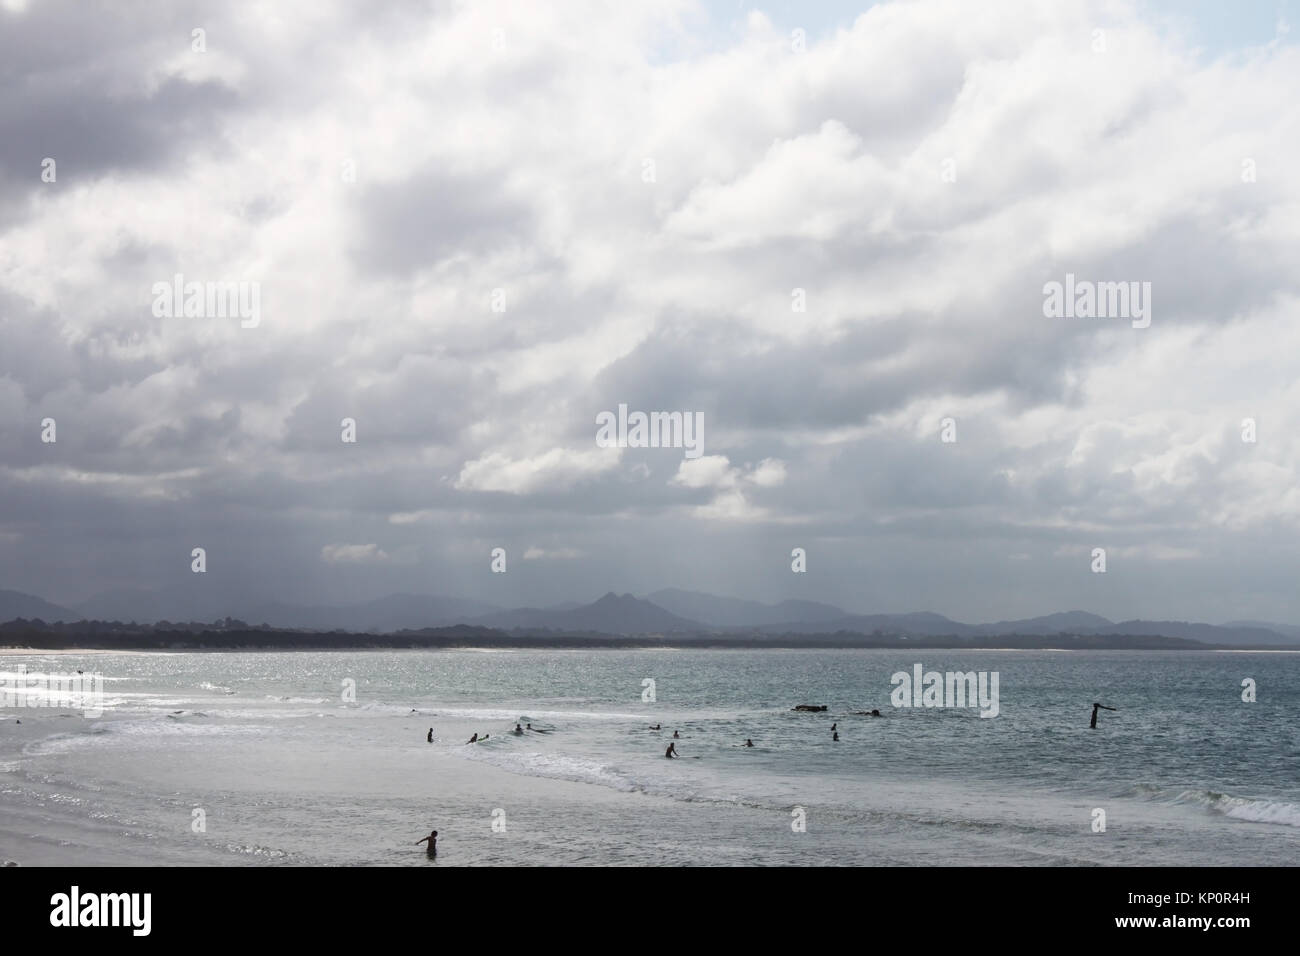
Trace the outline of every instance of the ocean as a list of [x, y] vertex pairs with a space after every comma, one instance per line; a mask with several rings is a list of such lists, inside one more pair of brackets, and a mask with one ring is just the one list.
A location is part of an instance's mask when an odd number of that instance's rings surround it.
[[[1300, 861], [1300, 655], [1292, 653], [823, 650], [605, 650], [35, 653], [0, 656], [0, 671], [99, 673], [105, 689], [102, 716], [16, 705], [0, 709], [0, 859], [20, 865], [939, 865], [1293, 865]], [[927, 671], [997, 674], [997, 717], [981, 717], [979, 707], [895, 707], [891, 677], [919, 665]], [[415, 842], [438, 829], [436, 861]], [[1094, 700], [1116, 708], [1088, 727]], [[1242, 701], [1246, 679], [1255, 682], [1257, 701]], [[827, 712], [794, 712], [798, 704], [825, 704]], [[516, 721], [535, 729], [514, 736]], [[680, 759], [664, 759], [671, 741]]]

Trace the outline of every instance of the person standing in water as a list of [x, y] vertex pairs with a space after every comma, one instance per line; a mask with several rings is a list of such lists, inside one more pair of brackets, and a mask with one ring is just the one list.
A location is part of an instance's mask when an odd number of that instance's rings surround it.
[[833, 732], [833, 741], [839, 742], [839, 737], [837, 732]]
[[673, 734], [673, 738], [676, 739], [680, 739], [680, 735], [679, 735], [678, 731], [674, 730]]
[[433, 737], [432, 728], [429, 728], [427, 738], [427, 743], [433, 743]]
[[1090, 729], [1095, 729], [1097, 725], [1098, 708], [1104, 709], [1115, 712], [1116, 708], [1106, 706], [1098, 703], [1094, 703], [1090, 723]]
[[416, 846], [427, 841], [426, 853], [428, 857], [436, 857], [437, 852], [436, 848], [437, 830], [432, 830], [430, 835], [416, 842]]
[[521, 726], [517, 723], [514, 729], [513, 733], [516, 735], [522, 735], [524, 732]]
[[832, 728], [831, 728], [833, 733], [837, 731], [837, 722], [832, 724]]
[[670, 743], [665, 753], [665, 757], [671, 759], [679, 756], [675, 749], [675, 743]]

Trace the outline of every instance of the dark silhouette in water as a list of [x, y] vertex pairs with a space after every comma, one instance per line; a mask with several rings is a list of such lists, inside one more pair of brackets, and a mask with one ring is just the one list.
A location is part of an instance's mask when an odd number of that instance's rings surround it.
[[837, 732], [833, 732], [833, 741], [839, 741], [839, 737]]
[[754, 746], [751, 739], [746, 739], [745, 745], [744, 746], [748, 748], [752, 748]]
[[812, 705], [802, 704], [800, 705], [796, 705], [793, 709], [794, 711], [811, 712], [823, 712], [828, 709], [828, 705]]
[[680, 739], [679, 733], [675, 730], [673, 733], [673, 738], [676, 739]]
[[648, 726], [648, 729], [653, 730], [657, 730], [655, 731], [661, 730], [661, 724], [656, 724], [658, 725]]
[[437, 850], [436, 849], [437, 831], [433, 830], [430, 835], [418, 841], [416, 845], [427, 841], [427, 846], [426, 851], [428, 857], [436, 857]]
[[433, 743], [433, 737], [432, 728], [429, 728], [427, 738], [427, 743]]
[[832, 724], [832, 728], [831, 728], [833, 732], [837, 731], [837, 722]]
[[1097, 725], [1098, 708], [1104, 709], [1115, 712], [1116, 708], [1106, 706], [1098, 703], [1094, 703], [1090, 724], [1090, 729], [1095, 729]]
[[679, 756], [675, 749], [675, 744], [670, 743], [665, 753], [665, 757], [670, 759]]
[[524, 732], [520, 725], [517, 723], [513, 731], [514, 735], [522, 735]]
[[474, 733], [467, 743], [475, 743], [478, 741], [478, 737], [477, 733]]

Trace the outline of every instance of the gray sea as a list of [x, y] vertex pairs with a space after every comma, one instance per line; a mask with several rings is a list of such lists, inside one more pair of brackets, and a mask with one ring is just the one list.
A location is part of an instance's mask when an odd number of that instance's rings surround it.
[[[1300, 861], [1300, 655], [1289, 653], [900, 651], [892, 650], [694, 650], [70, 653], [0, 656], [0, 671], [99, 673], [106, 691], [101, 715], [18, 705], [0, 709], [0, 858], [20, 864], [525, 865], [1293, 865]], [[920, 663], [926, 671], [997, 673], [998, 716], [970, 707], [895, 707], [891, 677]], [[436, 862], [414, 843], [432, 829], [440, 831]], [[1116, 707], [1088, 729], [1094, 700]], [[828, 705], [824, 714], [791, 711], [803, 703]], [[1242, 701], [1245, 679], [1255, 682], [1257, 701]], [[679, 759], [664, 759], [674, 730]], [[534, 729], [515, 736], [516, 721]]]

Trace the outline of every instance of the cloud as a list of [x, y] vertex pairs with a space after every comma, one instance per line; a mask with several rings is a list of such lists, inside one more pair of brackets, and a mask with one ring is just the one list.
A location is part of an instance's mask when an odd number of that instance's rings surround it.
[[786, 466], [782, 460], [768, 458], [760, 462], [747, 476], [747, 480], [760, 487], [778, 487], [786, 481]]
[[377, 546], [373, 544], [332, 544], [323, 546], [321, 550], [321, 559], [327, 563], [334, 564], [358, 564], [381, 563], [389, 560], [389, 555]]
[[688, 488], [701, 488], [728, 487], [734, 484], [738, 476], [737, 471], [730, 466], [729, 458], [722, 455], [708, 455], [693, 459], [683, 459], [670, 482]]
[[865, 149], [865, 143], [838, 121], [827, 120], [817, 132], [774, 143], [756, 166], [732, 183], [700, 185], [665, 224], [666, 229], [718, 249], [788, 239], [828, 241], [850, 228], [870, 233], [886, 227], [886, 221], [862, 216], [880, 196], [894, 191], [889, 170]]
[[669, 483], [687, 488], [702, 488], [731, 489], [743, 483], [765, 488], [780, 487], [786, 480], [786, 465], [780, 459], [768, 458], [753, 466], [732, 467], [726, 455], [711, 455], [682, 461]]
[[[598, 589], [641, 592], [672, 584], [768, 598], [801, 586], [780, 570], [794, 534], [823, 570], [798, 597], [1004, 619], [1094, 601], [1108, 616], [1300, 616], [1292, 595], [1300, 514], [1300, 389], [1296, 383], [1300, 184], [1287, 171], [1300, 146], [1289, 95], [1300, 81], [1300, 54], [1287, 38], [1215, 56], [1196, 51], [1139, 3], [881, 3], [810, 34], [797, 54], [781, 16], [715, 14], [690, 3], [559, 5], [294, 3], [237, 14], [206, 3], [155, 4], [142, 17], [72, 2], [8, 5], [0, 15], [0, 438], [0, 572], [9, 586], [69, 601], [112, 587], [160, 588], [186, 580], [191, 538], [207, 545], [231, 595], [274, 588], [303, 600], [438, 586], [498, 602], [474, 561], [498, 542], [539, 554], [513, 600], [547, 604]], [[684, 461], [655, 449], [596, 449], [594, 414], [619, 405], [702, 412], [708, 423], [708, 456]], [[1070, 272], [1096, 281], [1151, 281], [1152, 325], [1043, 318], [1041, 288]], [[151, 315], [149, 288], [180, 271], [190, 279], [261, 282], [262, 324]], [[1096, 541], [1131, 551], [1106, 578], [1126, 585], [1101, 594], [1064, 554]], [[189, 51], [193, 26], [207, 29], [208, 54]], [[58, 159], [57, 182], [40, 181], [43, 157]], [[939, 441], [942, 418], [955, 418], [957, 442]], [[45, 417], [58, 420], [58, 442], [40, 440]], [[357, 420], [357, 442], [340, 440], [342, 418]], [[1241, 440], [1244, 417], [1258, 421], [1258, 440]]]
[[500, 452], [494, 452], [466, 463], [455, 483], [457, 490], [502, 492], [519, 495], [544, 490], [563, 490], [608, 471], [617, 466], [621, 449], [597, 449], [582, 451], [556, 448], [536, 456], [516, 459]]
[[579, 558], [584, 553], [574, 548], [561, 548], [549, 550], [534, 546], [530, 546], [523, 554], [524, 560], [531, 560], [552, 559], [559, 560]]
[[738, 489], [717, 494], [709, 503], [692, 508], [691, 513], [694, 518], [709, 521], [754, 521], [768, 516], [767, 510], [754, 506]]

